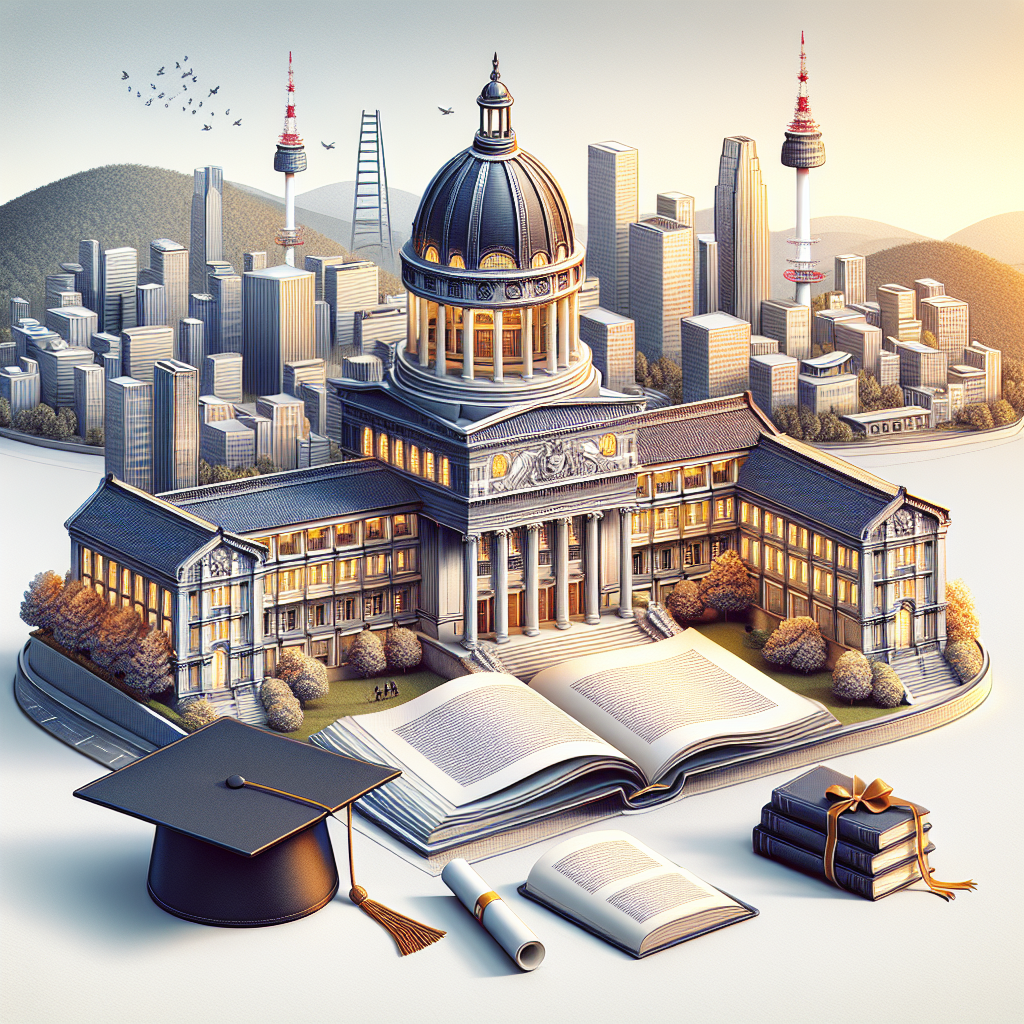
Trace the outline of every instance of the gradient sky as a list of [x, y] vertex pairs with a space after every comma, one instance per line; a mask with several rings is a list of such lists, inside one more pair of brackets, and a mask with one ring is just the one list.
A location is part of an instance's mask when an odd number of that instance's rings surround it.
[[[522, 146], [547, 164], [561, 182], [577, 219], [586, 220], [586, 144], [612, 138], [640, 148], [640, 209], [653, 211], [656, 192], [676, 190], [695, 195], [698, 208], [711, 206], [722, 137], [742, 133], [758, 141], [773, 230], [794, 224], [794, 174], [778, 162], [784, 127], [793, 113], [800, 29], [807, 33], [812, 111], [823, 128], [828, 162], [811, 176], [814, 215], [858, 215], [941, 239], [983, 218], [1024, 207], [1024, 3], [1014, 2], [689, 2], [446, 2], [153, 0], [0, 0], [0, 101], [9, 139], [0, 158], [0, 203], [64, 176], [104, 164], [134, 162], [189, 172], [198, 164], [221, 164], [228, 179], [281, 195], [283, 178], [272, 170], [273, 147], [282, 125], [288, 49], [294, 50], [299, 122], [311, 165], [297, 182], [300, 193], [353, 177], [360, 109], [382, 110], [390, 185], [419, 194], [444, 160], [471, 143], [477, 123], [476, 96], [489, 75], [491, 51], [498, 50], [503, 78], [516, 100], [512, 120]], [[200, 132], [202, 118], [128, 96], [121, 69], [137, 84], [177, 85], [173, 63], [186, 55], [199, 80], [187, 95], [206, 100], [207, 87], [221, 85], [212, 132]], [[436, 106], [455, 106], [455, 115], [442, 118]], [[338, 143], [334, 152], [323, 151], [320, 140]]]

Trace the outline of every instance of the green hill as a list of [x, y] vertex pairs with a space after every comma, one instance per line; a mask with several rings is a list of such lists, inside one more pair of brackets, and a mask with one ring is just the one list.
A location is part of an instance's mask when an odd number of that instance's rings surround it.
[[930, 277], [944, 284], [946, 293], [968, 302], [970, 307], [970, 337], [997, 348], [1006, 356], [1020, 359], [1024, 354], [1024, 276], [1010, 266], [968, 247], [944, 241], [924, 241], [886, 249], [867, 256], [867, 294], [873, 300], [877, 287], [887, 283], [896, 283], [911, 288], [916, 279]]
[[[1, 323], [8, 324], [9, 299], [17, 295], [31, 300], [33, 317], [44, 321], [45, 275], [60, 272], [60, 262], [77, 262], [79, 239], [98, 238], [103, 249], [130, 245], [139, 251], [140, 268], [148, 265], [150, 241], [168, 237], [188, 247], [193, 178], [189, 175], [154, 167], [121, 164], [94, 168], [43, 186], [0, 206], [0, 281]], [[271, 264], [280, 260], [274, 239], [282, 221], [280, 212], [268, 203], [225, 182], [223, 196], [224, 257], [241, 273], [244, 251], [266, 250]], [[299, 252], [320, 255], [349, 255], [341, 245], [308, 228], [304, 233], [305, 244]], [[402, 290], [397, 278], [382, 271], [380, 277], [381, 292], [393, 294]]]

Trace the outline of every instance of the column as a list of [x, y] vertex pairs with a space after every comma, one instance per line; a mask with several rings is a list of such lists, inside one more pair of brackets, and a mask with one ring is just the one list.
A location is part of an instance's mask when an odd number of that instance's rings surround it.
[[558, 366], [567, 367], [569, 363], [569, 301], [567, 296], [557, 300], [558, 314]]
[[418, 344], [418, 362], [420, 367], [426, 368], [429, 364], [429, 300], [418, 298], [419, 323]]
[[585, 558], [585, 610], [584, 621], [590, 624], [597, 624], [600, 619], [600, 589], [598, 548], [599, 520], [603, 517], [603, 513], [599, 511], [587, 514]]
[[469, 380], [474, 379], [474, 366], [473, 362], [475, 338], [475, 316], [476, 310], [463, 308], [463, 335], [462, 339], [463, 349], [463, 365], [462, 378]]
[[524, 617], [525, 621], [524, 632], [526, 636], [535, 636], [539, 634], [539, 538], [540, 524], [534, 523], [526, 526], [527, 538], [527, 547], [525, 569], [525, 581], [526, 587]]
[[557, 350], [556, 327], [556, 302], [552, 301], [546, 308], [547, 312], [546, 339], [547, 357], [547, 372], [553, 376], [557, 371]]
[[493, 367], [492, 380], [500, 383], [503, 379], [503, 314], [501, 310], [493, 310], [493, 329], [492, 352]]
[[570, 628], [568, 591], [569, 579], [568, 565], [569, 561], [569, 536], [568, 529], [570, 520], [566, 516], [556, 519], [556, 628], [564, 630]]
[[579, 291], [577, 290], [571, 294], [569, 302], [569, 324], [570, 346], [570, 359], [574, 361], [578, 360], [580, 354], [579, 345]]
[[477, 646], [477, 567], [479, 534], [469, 534], [462, 537], [464, 545], [464, 564], [463, 569], [464, 599], [463, 646], [470, 650]]
[[418, 297], [408, 292], [407, 319], [407, 355], [410, 356], [416, 352], [416, 347], [418, 320]]
[[446, 375], [446, 336], [447, 306], [438, 302], [437, 309], [435, 339], [435, 375], [442, 378]]
[[533, 307], [526, 307], [521, 314], [521, 340], [523, 364], [523, 377], [530, 380], [533, 376]]
[[632, 603], [632, 510], [628, 508], [619, 508], [620, 524], [619, 586], [620, 592], [618, 614], [621, 618], [633, 618]]
[[493, 572], [495, 595], [495, 641], [500, 644], [508, 642], [508, 570], [509, 532], [506, 528], [494, 531], [495, 543], [495, 562]]

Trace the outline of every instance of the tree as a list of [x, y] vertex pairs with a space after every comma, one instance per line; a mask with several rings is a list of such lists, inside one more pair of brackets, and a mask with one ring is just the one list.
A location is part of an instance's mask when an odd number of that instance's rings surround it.
[[53, 408], [45, 404], [41, 404], [32, 410], [33, 420], [33, 428], [32, 433], [49, 438], [56, 438], [57, 426], [57, 416]]
[[806, 615], [783, 620], [769, 638], [762, 650], [762, 654], [766, 661], [772, 664], [791, 667], [796, 670], [808, 673], [820, 669], [825, 663], [827, 656], [827, 646], [816, 622]]
[[990, 404], [989, 408], [991, 413], [994, 425], [999, 426], [1011, 424], [1017, 419], [1017, 414], [1011, 404], [1004, 398]]
[[327, 696], [329, 692], [329, 686], [326, 667], [320, 662], [295, 648], [287, 650], [278, 662], [276, 669], [278, 679], [290, 688], [291, 693], [304, 705], [308, 702], [317, 700]]
[[45, 630], [52, 631], [57, 620], [64, 583], [61, 577], [53, 571], [44, 571], [34, 577], [24, 595], [20, 610], [21, 618], [28, 624]]
[[64, 407], [58, 410], [54, 427], [54, 437], [59, 440], [67, 441], [77, 433], [78, 426], [76, 417], [72, 409]]
[[60, 617], [53, 630], [54, 639], [70, 651], [83, 651], [90, 650], [103, 620], [108, 615], [110, 605], [91, 587], [80, 585], [75, 588], [75, 581], [65, 588], [65, 599], [61, 602]]
[[6, 398], [0, 397], [0, 427], [7, 428], [11, 427], [12, 420], [10, 404]]
[[140, 697], [153, 697], [170, 689], [173, 684], [170, 663], [172, 649], [168, 635], [160, 629], [151, 628], [141, 639], [128, 659], [124, 679], [125, 685]]
[[97, 664], [114, 672], [123, 675], [133, 651], [137, 647], [145, 627], [138, 613], [132, 608], [112, 608], [102, 620], [96, 633], [90, 653], [92, 658]]
[[991, 429], [994, 425], [992, 414], [987, 405], [983, 403], [971, 403], [961, 408], [956, 416], [956, 422], [963, 425], [967, 425], [976, 430]]
[[209, 485], [212, 481], [212, 466], [201, 458], [198, 463], [198, 471], [197, 475], [198, 483], [202, 486]]
[[280, 732], [292, 732], [301, 727], [304, 719], [304, 714], [299, 702], [295, 697], [282, 698], [270, 705], [267, 709], [267, 723], [270, 728]]
[[690, 580], [683, 580], [675, 585], [666, 602], [667, 608], [671, 615], [681, 624], [701, 616], [705, 606], [700, 596], [698, 584]]
[[804, 434], [800, 421], [799, 410], [796, 405], [777, 407], [773, 414], [773, 420], [776, 426], [785, 433], [799, 440], [804, 440]]
[[903, 702], [905, 691], [904, 685], [895, 670], [888, 664], [882, 661], [871, 662], [872, 682], [872, 699], [877, 706], [885, 708], [896, 708]]
[[179, 702], [176, 709], [181, 719], [183, 728], [190, 734], [218, 719], [218, 715], [212, 704], [206, 698], [196, 698], [191, 700]]
[[222, 464], [217, 464], [212, 467], [211, 478], [211, 483], [220, 483], [227, 482], [234, 479], [235, 475], [232, 469]]
[[983, 656], [980, 648], [975, 640], [963, 639], [946, 644], [945, 657], [962, 682], [966, 682], [975, 677], [981, 670], [983, 666]]
[[825, 291], [812, 298], [811, 307], [812, 317], [815, 313], [830, 309], [831, 294], [832, 293]]
[[872, 693], [872, 665], [860, 652], [851, 650], [844, 653], [836, 662], [832, 675], [832, 692], [836, 697], [851, 702], [868, 698]]
[[889, 409], [900, 408], [904, 406], [904, 398], [902, 390], [898, 384], [888, 384], [881, 388], [881, 403], [879, 408], [884, 409]]
[[948, 642], [963, 640], [978, 640], [980, 633], [980, 624], [976, 611], [973, 596], [969, 587], [961, 577], [947, 583], [945, 590], [946, 610], [946, 633]]
[[386, 667], [386, 659], [381, 641], [377, 633], [368, 629], [364, 629], [354, 639], [348, 651], [348, 662], [364, 677], [368, 677], [382, 673]]
[[830, 410], [819, 415], [820, 431], [816, 441], [823, 442], [849, 443], [853, 437], [852, 429], [837, 416], [835, 412]]
[[882, 390], [876, 378], [868, 370], [861, 369], [858, 373], [858, 386], [859, 406], [860, 412], [869, 412], [881, 408], [882, 396]]
[[86, 444], [99, 447], [104, 446], [104, 432], [102, 427], [92, 427], [87, 430], [84, 440]]
[[411, 668], [417, 667], [422, 662], [422, 645], [412, 630], [402, 627], [395, 627], [386, 631], [383, 647], [388, 669], [392, 671], [400, 669], [404, 672]]
[[818, 416], [809, 407], [803, 406], [799, 406], [798, 412], [801, 429], [803, 433], [803, 439], [809, 442], [813, 442], [817, 439], [820, 432], [820, 421]]
[[262, 475], [279, 472], [278, 468], [269, 456], [264, 454], [259, 456], [256, 460], [255, 466], [259, 474]]
[[938, 350], [939, 346], [937, 339], [933, 332], [924, 329], [921, 336], [921, 343], [933, 349]]
[[742, 611], [752, 603], [756, 596], [756, 586], [749, 574], [746, 566], [735, 551], [727, 550], [713, 560], [710, 571], [700, 582], [698, 591], [700, 600], [707, 606], [712, 607], [728, 616], [730, 611]]
[[645, 387], [648, 377], [648, 362], [644, 353], [640, 351], [636, 351], [635, 356], [635, 379], [638, 384]]
[[261, 686], [260, 693], [260, 697], [265, 709], [282, 698], [295, 697], [291, 692], [290, 687], [279, 679], [267, 676]]

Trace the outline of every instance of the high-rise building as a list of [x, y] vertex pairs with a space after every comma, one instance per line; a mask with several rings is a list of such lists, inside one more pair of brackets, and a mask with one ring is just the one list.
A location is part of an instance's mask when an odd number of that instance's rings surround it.
[[798, 379], [798, 404], [807, 407], [816, 414], [831, 410], [840, 416], [857, 412], [859, 407], [858, 376], [849, 369], [853, 357], [845, 351], [834, 351], [814, 358], [801, 361]]
[[863, 315], [846, 308], [821, 310], [814, 314], [812, 321], [812, 342], [821, 348], [824, 353], [835, 346], [834, 328], [837, 323], [866, 323]]
[[211, 274], [208, 279], [209, 289], [214, 301], [214, 328], [212, 337], [206, 336], [208, 354], [229, 352], [242, 353], [242, 343], [241, 276], [233, 274]]
[[1001, 358], [1001, 350], [984, 345], [975, 339], [970, 345], [964, 348], [962, 355], [962, 363], [973, 368], [984, 370], [986, 375], [986, 392], [983, 400], [988, 404], [999, 400], [1002, 393]]
[[240, 352], [221, 352], [208, 354], [203, 362], [200, 393], [205, 396], [215, 396], [229, 402], [241, 403], [243, 399], [243, 358]]
[[881, 326], [884, 337], [900, 338], [899, 322], [904, 320], [911, 321], [915, 319], [915, 294], [913, 290], [892, 282], [878, 287], [876, 297], [880, 308]]
[[14, 297], [10, 299], [9, 311], [10, 309], [10, 317], [9, 322], [11, 327], [16, 326], [21, 319], [30, 317], [30, 301], [21, 297]]
[[241, 420], [235, 418], [205, 423], [200, 428], [200, 457], [209, 465], [223, 465], [231, 469], [249, 467], [254, 465], [256, 458], [254, 432]]
[[779, 340], [762, 335], [751, 335], [750, 354], [752, 356], [774, 354], [778, 354], [780, 350]]
[[99, 315], [100, 330], [111, 333], [120, 333], [123, 329], [137, 326], [136, 309], [136, 292], [138, 273], [138, 255], [136, 249], [129, 247], [122, 247], [103, 251], [101, 261], [99, 307], [96, 311]]
[[0, 366], [5, 366], [16, 365], [18, 357], [17, 354], [17, 344], [13, 341], [7, 341], [5, 342], [0, 342]]
[[267, 417], [271, 422], [272, 451], [271, 459], [279, 469], [294, 469], [297, 465], [297, 453], [296, 440], [307, 435], [304, 401], [291, 395], [281, 393], [259, 397], [256, 402], [256, 411], [258, 415]]
[[882, 337], [881, 329], [864, 322], [841, 321], [834, 324], [834, 349], [848, 352], [853, 356], [852, 365], [853, 373], [863, 369], [879, 380], [881, 375]]
[[769, 241], [766, 188], [762, 181], [754, 140], [741, 136], [724, 139], [715, 196], [715, 235], [718, 245], [718, 274], [719, 308], [726, 313], [749, 322], [754, 333], [763, 333], [759, 328], [760, 302], [769, 297]]
[[885, 387], [890, 384], [900, 384], [900, 356], [895, 352], [883, 350], [879, 358], [879, 373], [877, 379], [880, 387]]
[[906, 319], [898, 321], [897, 326], [898, 332], [897, 339], [902, 342], [922, 342], [922, 324], [920, 320]]
[[203, 335], [204, 355], [215, 351], [213, 339], [216, 332], [216, 322], [217, 316], [216, 301], [213, 295], [207, 292], [189, 294], [189, 318], [199, 320], [203, 323]]
[[[121, 352], [121, 340], [119, 335], [113, 335], [106, 332], [97, 332], [92, 335], [89, 346], [94, 353], [94, 361], [99, 365], [104, 365], [104, 357], [109, 355], [117, 359], [119, 368]], [[112, 376], [121, 376], [120, 371]]]
[[171, 358], [158, 361], [154, 368], [153, 395], [153, 488], [156, 493], [193, 487], [197, 481], [198, 455], [198, 372], [195, 367]]
[[296, 397], [303, 401], [306, 419], [310, 422], [310, 428], [314, 433], [326, 436], [327, 432], [327, 418], [328, 404], [327, 387], [323, 384], [300, 383]]
[[198, 417], [200, 423], [210, 423], [235, 418], [235, 405], [213, 395], [202, 394], [198, 400]]
[[247, 273], [243, 280], [243, 342], [245, 391], [255, 395], [277, 394], [283, 390], [284, 363], [314, 357], [313, 303], [314, 285], [313, 274], [285, 265]]
[[[331, 309], [332, 342], [336, 348], [349, 349], [354, 343], [354, 315], [357, 311], [377, 306], [379, 297], [379, 271], [376, 265], [368, 261], [353, 261], [355, 262], [325, 265], [324, 297]], [[340, 357], [332, 358], [332, 363], [340, 363]]]
[[638, 220], [638, 150], [618, 142], [610, 141], [588, 146], [588, 185], [587, 268], [600, 282], [600, 306], [624, 316], [630, 316], [629, 293], [629, 225]]
[[[657, 194], [656, 201], [656, 216], [678, 221], [690, 229], [691, 254], [690, 258], [692, 273], [696, 276], [697, 248], [697, 236], [695, 228], [695, 201], [694, 197], [678, 192], [666, 192]], [[698, 312], [694, 307], [694, 313]]]
[[862, 314], [869, 325], [881, 328], [881, 311], [878, 302], [866, 302], [853, 303], [847, 304], [847, 307], [858, 313]]
[[345, 257], [340, 255], [328, 256], [319, 256], [305, 255], [304, 260], [304, 269], [315, 275], [315, 301], [321, 301], [325, 299], [324, 289], [327, 267], [337, 265], [345, 262]]
[[325, 300], [314, 301], [314, 319], [315, 355], [328, 363], [331, 358], [331, 310], [329, 305]]
[[916, 315], [919, 319], [923, 319], [920, 308], [920, 304], [923, 299], [945, 295], [945, 288], [944, 284], [933, 279], [929, 278], [924, 278], [915, 280], [914, 285], [916, 304]]
[[185, 362], [198, 368], [202, 366], [205, 353], [205, 325], [202, 319], [191, 317], [184, 317], [178, 323], [178, 334], [177, 357], [180, 361]]
[[845, 305], [849, 306], [855, 303], [860, 304], [866, 301], [866, 257], [856, 254], [843, 254], [835, 257], [834, 262], [834, 283], [835, 289], [843, 292]]
[[267, 265], [267, 253], [264, 251], [243, 252], [243, 266], [244, 272], [248, 272], [265, 269]]
[[716, 312], [682, 320], [682, 399], [684, 403], [735, 394], [748, 389], [751, 329], [749, 322], [722, 312]]
[[379, 355], [386, 366], [393, 364], [397, 345], [407, 337], [407, 304], [385, 303], [356, 312], [354, 323], [354, 346], [359, 354]]
[[799, 360], [810, 358], [812, 349], [811, 334], [811, 311], [807, 306], [785, 299], [768, 299], [762, 301], [760, 312], [760, 334], [778, 341], [781, 352]]
[[283, 392], [294, 397], [301, 397], [300, 390], [302, 384], [326, 385], [326, 368], [323, 360], [313, 358], [311, 359], [285, 362], [283, 370]]
[[71, 346], [81, 347], [89, 345], [92, 335], [98, 331], [98, 317], [95, 312], [82, 306], [66, 306], [46, 310], [46, 327], [57, 333]]
[[915, 387], [922, 386], [944, 387], [947, 382], [948, 362], [945, 354], [919, 342], [895, 342], [890, 339], [887, 343], [898, 354], [900, 361], [900, 369], [899, 382], [901, 386]]
[[981, 403], [985, 401], [988, 385], [987, 376], [984, 370], [967, 364], [956, 364], [947, 368], [947, 385], [956, 385], [963, 388], [964, 400], [966, 404]]
[[194, 189], [192, 198], [189, 253], [189, 292], [203, 293], [206, 289], [207, 261], [223, 259], [222, 199], [223, 183], [223, 168], [216, 166], [208, 166], [194, 170]]
[[664, 356], [678, 363], [681, 355], [680, 320], [693, 316], [692, 229], [679, 221], [655, 216], [629, 225], [629, 306], [635, 326], [635, 345], [649, 360], [654, 361]]
[[45, 297], [44, 308], [58, 308], [66, 306], [82, 306], [82, 295], [75, 290], [74, 275], [69, 273], [56, 274], [46, 275], [45, 280]]
[[123, 374], [141, 382], [152, 383], [155, 363], [160, 360], [173, 360], [175, 355], [174, 331], [168, 326], [149, 326], [147, 327], [135, 327], [121, 331], [121, 357]]
[[622, 393], [630, 389], [630, 394], [636, 391], [634, 320], [619, 315], [601, 307], [579, 314], [580, 340], [590, 348], [594, 366], [601, 372], [603, 388]]
[[141, 490], [152, 492], [153, 383], [139, 381], [127, 376], [120, 376], [106, 381], [104, 437], [105, 472]]
[[74, 370], [76, 366], [92, 364], [94, 360], [94, 352], [88, 347], [72, 347], [64, 344], [63, 340], [59, 339], [59, 346], [37, 348], [33, 357], [38, 362], [41, 384], [41, 401], [55, 408], [73, 408], [75, 399], [74, 388]]
[[94, 363], [76, 365], [73, 371], [74, 410], [77, 421], [79, 435], [85, 438], [89, 430], [96, 428], [102, 429], [104, 425], [104, 411], [105, 381], [103, 367]]
[[252, 432], [254, 439], [254, 459], [258, 460], [264, 456], [273, 461], [273, 441], [272, 422], [270, 418], [253, 412], [249, 413], [239, 411], [236, 419]]
[[171, 239], [164, 238], [155, 240], [150, 243], [150, 271], [154, 281], [164, 286], [166, 303], [166, 318], [163, 322], [171, 326], [176, 326], [182, 318], [188, 316], [189, 272], [189, 251]]
[[922, 331], [929, 331], [935, 337], [939, 350], [945, 352], [950, 365], [963, 362], [963, 352], [970, 342], [969, 331], [969, 308], [967, 302], [944, 294], [940, 294], [920, 299], [918, 303], [918, 315], [921, 322]]
[[296, 441], [297, 468], [309, 468], [327, 464], [330, 460], [330, 442], [327, 437], [310, 431], [306, 437], [300, 437]]
[[78, 263], [83, 268], [80, 276], [76, 274], [76, 288], [82, 296], [82, 306], [100, 313], [101, 273], [102, 261], [100, 251], [100, 244], [97, 239], [80, 240], [79, 247]]
[[137, 320], [138, 326], [166, 326], [168, 322], [168, 315], [166, 293], [164, 285], [156, 283], [140, 284], [136, 290]]
[[697, 257], [695, 269], [695, 313], [699, 315], [719, 311], [718, 277], [718, 249], [714, 234], [699, 234], [697, 238]]
[[579, 312], [583, 313], [600, 307], [600, 284], [599, 279], [595, 276], [588, 275], [579, 290], [577, 303]]
[[0, 396], [9, 402], [12, 421], [20, 412], [33, 409], [41, 403], [41, 380], [37, 361], [22, 357], [21, 365], [0, 365]]
[[761, 409], [770, 414], [781, 406], [795, 406], [797, 402], [797, 384], [799, 361], [793, 357], [780, 353], [769, 353], [751, 356], [749, 366], [749, 389], [756, 403]]

